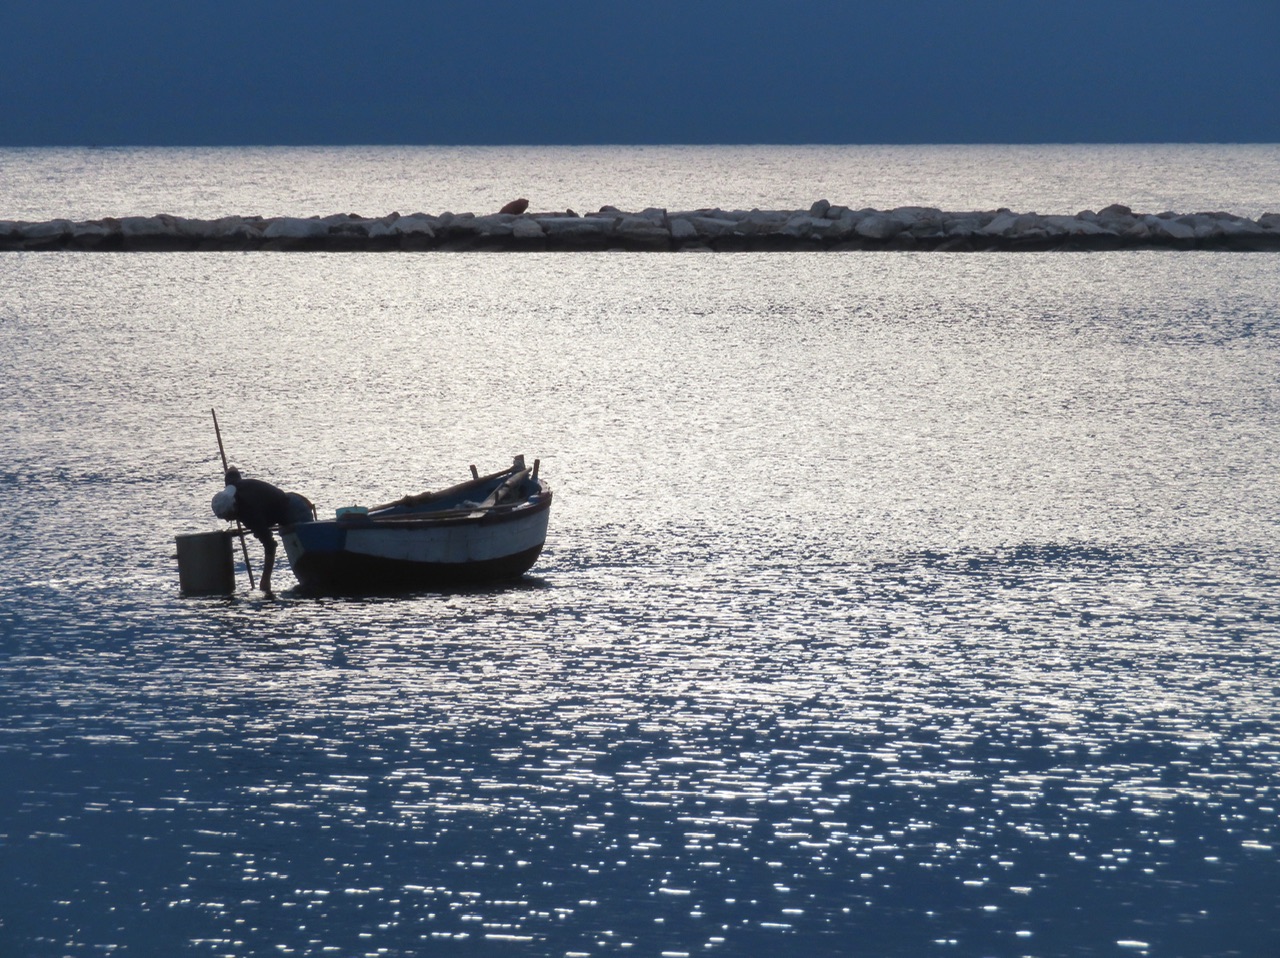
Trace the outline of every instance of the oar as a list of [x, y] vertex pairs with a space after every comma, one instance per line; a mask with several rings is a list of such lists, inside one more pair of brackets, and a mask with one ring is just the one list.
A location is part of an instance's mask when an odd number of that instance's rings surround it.
[[[244, 560], [251, 586], [251, 591], [256, 588], [255, 578], [251, 567], [247, 547], [240, 521], [237, 517], [236, 522], [236, 528], [239, 535]], [[228, 463], [216, 414], [216, 409], [211, 409], [219, 449], [224, 472], [224, 477], [228, 469]]]

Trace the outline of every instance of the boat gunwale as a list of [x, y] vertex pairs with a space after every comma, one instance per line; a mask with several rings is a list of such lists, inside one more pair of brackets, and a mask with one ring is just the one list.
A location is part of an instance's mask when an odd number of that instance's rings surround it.
[[453, 527], [463, 525], [504, 523], [534, 516], [550, 508], [553, 496], [549, 487], [544, 487], [540, 492], [524, 500], [481, 508], [450, 510], [446, 512], [421, 514], [404, 514], [383, 517], [370, 514], [347, 515], [341, 518], [311, 521], [278, 527], [282, 533], [292, 533], [308, 527], [336, 527], [346, 530], [420, 531], [436, 527]]
[[399, 509], [410, 509], [417, 506], [425, 505], [437, 500], [458, 495], [471, 488], [484, 486], [498, 479], [514, 475], [521, 471], [528, 471], [523, 468], [510, 467], [484, 476], [478, 476], [439, 490], [407, 495], [395, 501], [370, 507], [368, 512], [371, 516], [376, 513]]

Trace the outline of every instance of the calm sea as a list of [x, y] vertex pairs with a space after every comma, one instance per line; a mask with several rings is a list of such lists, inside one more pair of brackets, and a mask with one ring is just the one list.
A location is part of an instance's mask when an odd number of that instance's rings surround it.
[[[397, 254], [0, 252], [0, 956], [396, 956], [1273, 956], [1280, 947], [1280, 385], [1280, 260], [1273, 254], [1181, 253]], [[1280, 209], [1280, 147], [147, 150], [0, 150], [0, 218], [488, 211], [519, 195], [540, 209], [862, 206], [1069, 212], [1121, 202], [1144, 212], [1226, 210], [1252, 216]], [[499, 590], [364, 600], [303, 599], [280, 569], [275, 597], [181, 598], [173, 536], [220, 527], [208, 504], [222, 483], [210, 407], [241, 470], [308, 495], [324, 512], [439, 486], [525, 454], [557, 491], [547, 552], [523, 584]]]

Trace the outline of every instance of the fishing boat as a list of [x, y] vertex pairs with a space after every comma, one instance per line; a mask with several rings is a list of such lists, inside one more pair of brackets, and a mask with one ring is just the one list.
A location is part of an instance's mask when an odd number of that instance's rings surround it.
[[517, 457], [510, 468], [481, 477], [472, 466], [472, 479], [439, 491], [412, 495], [379, 506], [338, 508], [335, 519], [303, 522], [280, 527], [280, 534], [290, 564], [303, 592], [326, 594], [375, 593], [490, 583], [518, 578], [532, 567], [545, 544], [552, 493], [547, 483], [538, 477], [538, 461], [526, 469], [523, 457]]

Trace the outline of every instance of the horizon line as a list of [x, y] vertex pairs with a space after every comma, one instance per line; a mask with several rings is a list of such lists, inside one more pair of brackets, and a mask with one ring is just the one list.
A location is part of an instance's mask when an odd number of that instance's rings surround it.
[[287, 143], [251, 142], [220, 143], [0, 143], [0, 149], [80, 149], [84, 150], [181, 149], [247, 149], [434, 148], [438, 149], [561, 148], [750, 148], [773, 147], [808, 148], [964, 147], [1119, 146], [1280, 146], [1280, 141], [1246, 140], [1134, 140], [1128, 141], [1096, 140], [1046, 140], [1042, 141], [987, 141], [803, 142], [748, 141], [734, 142], [487, 142], [481, 143], [459, 142], [428, 143], [420, 142], [309, 142]]

